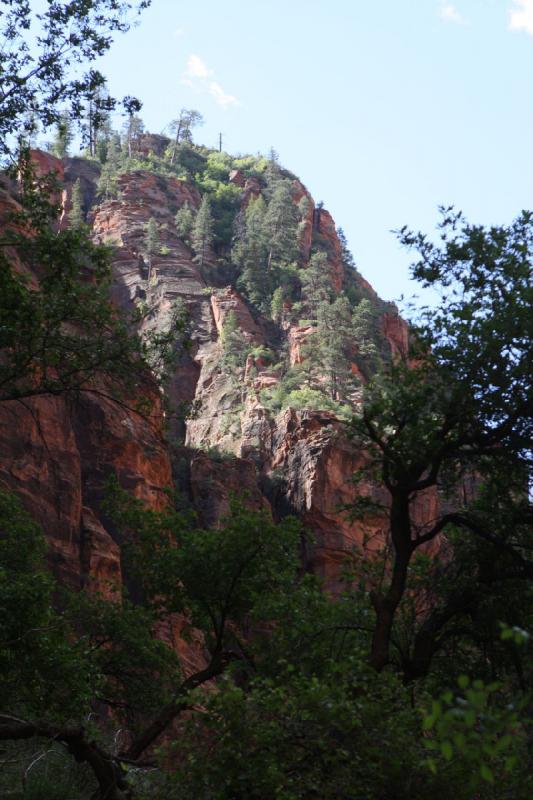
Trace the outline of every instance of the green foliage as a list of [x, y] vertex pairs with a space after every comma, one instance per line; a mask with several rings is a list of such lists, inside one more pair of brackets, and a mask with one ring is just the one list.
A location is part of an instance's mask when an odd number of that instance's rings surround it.
[[211, 151], [207, 157], [204, 175], [207, 179], [220, 183], [227, 183], [229, 178], [229, 173], [232, 168], [232, 158], [227, 153], [215, 151]]
[[[1, 0], [1, 21], [0, 31], [3, 44], [0, 54], [0, 73], [2, 77], [2, 95], [0, 101], [0, 153], [4, 156], [15, 151], [20, 141], [38, 120], [45, 128], [62, 123], [67, 112], [72, 119], [82, 119], [97, 89], [105, 83], [103, 75], [94, 69], [82, 70], [109, 49], [113, 32], [126, 32], [129, 26], [128, 11], [132, 9], [141, 10], [149, 5], [149, 0], [133, 3], [116, 0], [97, 0], [86, 7], [75, 3], [52, 3], [39, 15], [29, 2], [14, 3], [9, 0]], [[28, 108], [32, 110], [32, 121], [29, 126], [25, 118]], [[124, 98], [123, 104], [128, 107], [135, 98]], [[109, 98], [108, 107], [113, 108], [117, 103]]]
[[270, 309], [271, 313], [271, 317], [274, 321], [279, 323], [281, 320], [283, 309], [284, 292], [282, 287], [278, 286], [274, 291], [272, 297]]
[[306, 385], [302, 386], [303, 379], [300, 370], [293, 370], [273, 388], [263, 389], [260, 394], [261, 402], [265, 407], [277, 413], [279, 411], [286, 408], [292, 408], [301, 410], [310, 409], [320, 411], [327, 411], [339, 418], [347, 421], [351, 418], [352, 410], [350, 406], [334, 400], [324, 391]]
[[234, 158], [232, 162], [232, 167], [239, 170], [247, 177], [253, 177], [260, 178], [264, 173], [268, 163], [267, 159], [261, 156], [253, 156], [249, 155], [240, 157]]
[[159, 226], [156, 219], [152, 215], [146, 225], [144, 239], [144, 250], [149, 259], [160, 253], [161, 246], [160, 241]]
[[[206, 156], [195, 147], [185, 142], [179, 145], [176, 149], [176, 154], [173, 161], [172, 159], [173, 149], [171, 149], [167, 159], [168, 163], [168, 167], [166, 167], [165, 161], [154, 160], [154, 165], [156, 165], [158, 170], [163, 172], [163, 174], [174, 174], [182, 175], [186, 179], [194, 179], [196, 175], [201, 175], [205, 169], [206, 163]], [[169, 169], [168, 173], [164, 169]]]
[[182, 108], [178, 117], [170, 123], [170, 131], [175, 135], [174, 143], [172, 147], [170, 161], [171, 165], [175, 162], [178, 148], [181, 143], [186, 143], [192, 146], [192, 134], [193, 128], [202, 125], [204, 121], [201, 113], [196, 110]]
[[78, 178], [73, 185], [71, 197], [71, 209], [68, 218], [70, 227], [74, 229], [78, 229], [84, 226], [85, 222], [85, 218], [83, 210], [83, 199], [80, 179]]
[[[21, 163], [23, 179], [20, 199], [22, 211], [14, 215], [7, 225], [1, 242], [0, 257], [0, 400], [95, 389], [94, 380], [100, 378], [99, 390], [117, 396], [134, 388], [142, 378], [143, 360], [149, 357], [158, 362], [165, 358], [169, 336], [174, 342], [175, 330], [159, 339], [143, 343], [131, 333], [132, 320], [118, 312], [109, 300], [110, 252], [108, 248], [93, 244], [85, 228], [69, 228], [58, 232], [54, 225], [59, 210], [50, 205], [48, 198], [52, 188], [48, 180], [36, 180], [29, 161]], [[11, 255], [13, 251], [34, 271], [39, 281], [38, 286], [32, 285], [20, 270], [12, 268]]]
[[69, 629], [65, 621], [52, 610], [53, 582], [44, 563], [45, 544], [41, 532], [28, 514], [24, 511], [16, 498], [0, 490], [0, 675], [0, 710], [8, 708], [23, 715], [29, 710], [34, 714], [45, 712], [52, 716], [75, 714], [87, 707], [89, 692], [87, 671], [80, 668], [78, 651], [68, 641]]
[[194, 259], [202, 266], [205, 261], [213, 241], [213, 230], [214, 224], [210, 202], [206, 194], [203, 199], [194, 221], [191, 234], [191, 244], [196, 254]]
[[316, 797], [333, 800], [350, 800], [356, 796], [371, 800], [393, 797], [399, 800], [424, 800], [429, 796], [445, 800], [453, 786], [442, 786], [420, 763], [421, 742], [416, 715], [410, 708], [407, 695], [393, 679], [379, 681], [354, 659], [340, 664], [330, 663], [329, 677], [303, 675], [296, 664], [290, 662], [280, 669], [276, 679], [265, 680], [257, 679], [244, 689], [227, 683], [219, 693], [208, 700], [202, 717], [194, 717], [180, 748], [183, 758], [177, 772], [177, 790], [184, 799], [201, 796], [221, 800], [239, 796], [259, 800], [273, 797], [300, 800]]
[[234, 309], [230, 310], [226, 316], [223, 326], [221, 336], [221, 341], [223, 348], [223, 358], [222, 362], [224, 367], [230, 370], [235, 367], [239, 368], [243, 367], [247, 352], [246, 342], [243, 338]]
[[137, 151], [140, 138], [144, 131], [144, 124], [141, 118], [137, 115], [133, 113], [129, 113], [123, 128], [123, 147], [129, 158], [131, 158]]
[[83, 800], [91, 800], [97, 790], [97, 783], [90, 769], [76, 763], [61, 745], [42, 740], [30, 740], [30, 742], [2, 743], [2, 769], [0, 773], [0, 788], [1, 796], [10, 800]]
[[309, 264], [306, 268], [300, 271], [300, 279], [302, 287], [302, 293], [309, 311], [310, 318], [316, 320], [319, 306], [323, 303], [330, 301], [332, 292], [331, 278], [328, 264], [327, 255], [323, 250], [313, 253], [310, 259]]
[[450, 762], [457, 760], [464, 764], [470, 792], [484, 792], [488, 784], [505, 785], [507, 793], [514, 786], [515, 797], [525, 798], [529, 796], [533, 787], [531, 776], [523, 773], [519, 766], [525, 755], [527, 734], [519, 715], [519, 708], [514, 704], [501, 705], [496, 699], [501, 686], [496, 683], [486, 684], [480, 679], [472, 681], [465, 674], [459, 678], [459, 692], [448, 690], [435, 700], [424, 716], [423, 727], [428, 733], [424, 739], [425, 746], [430, 752], [426, 764], [435, 775], [440, 771], [445, 773]]
[[269, 201], [264, 221], [264, 234], [268, 244], [268, 259], [267, 266], [270, 270], [275, 263], [290, 263], [298, 257], [297, 246], [297, 236], [298, 210], [292, 196], [290, 182], [286, 180], [279, 180], [276, 184]]
[[[399, 360], [385, 368], [366, 386], [364, 407], [353, 425], [358, 443], [369, 455], [372, 478], [382, 481], [390, 495], [389, 529], [395, 545], [390, 566], [392, 580], [373, 596], [380, 635], [375, 637], [371, 659], [378, 670], [389, 664], [391, 637], [411, 586], [410, 564], [417, 548], [439, 536], [452, 547], [437, 607], [433, 606], [425, 618], [417, 620], [399, 662], [409, 680], [426, 675], [443, 641], [454, 641], [457, 622], [475, 615], [484, 625], [471, 631], [472, 642], [482, 639], [492, 652], [491, 665], [496, 670], [500, 651], [491, 644], [490, 619], [506, 590], [518, 593], [525, 615], [531, 615], [531, 597], [526, 588], [533, 569], [527, 554], [530, 546], [529, 515], [524, 466], [530, 459], [531, 420], [525, 399], [530, 384], [531, 338], [527, 335], [531, 289], [528, 280], [533, 244], [532, 216], [524, 213], [510, 227], [486, 229], [465, 224], [461, 216], [444, 209], [439, 248], [424, 236], [403, 231], [400, 236], [405, 245], [418, 249], [420, 256], [413, 273], [425, 284], [440, 289], [443, 301], [422, 313], [409, 365]], [[415, 504], [424, 492], [438, 489], [448, 501], [445, 509], [419, 529], [415, 520]], [[494, 607], [487, 606], [488, 591]]]
[[51, 145], [51, 151], [57, 158], [63, 158], [67, 156], [69, 148], [73, 138], [72, 125], [69, 114], [63, 111], [56, 125], [56, 130], [55, 137]]
[[248, 355], [250, 355], [256, 359], [260, 358], [268, 361], [272, 363], [275, 358], [275, 354], [273, 350], [263, 345], [258, 345], [248, 350]]
[[244, 230], [232, 253], [233, 258], [241, 267], [242, 271], [239, 282], [249, 299], [256, 308], [265, 310], [268, 305], [271, 286], [271, 277], [267, 270], [268, 245], [265, 234], [265, 221], [266, 207], [264, 199], [260, 196], [250, 202], [244, 215]]
[[103, 158], [102, 167], [97, 187], [97, 193], [99, 197], [106, 200], [118, 197], [118, 180], [120, 172], [123, 166], [119, 145], [113, 136], [108, 142], [105, 142], [105, 151], [100, 148], [100, 154]]
[[188, 242], [194, 225], [194, 213], [186, 201], [180, 208], [176, 214], [175, 219], [175, 223], [178, 234], [184, 241]]
[[370, 379], [378, 371], [380, 364], [379, 351], [376, 342], [379, 342], [380, 336], [377, 327], [377, 316], [376, 309], [368, 299], [364, 298], [354, 307], [352, 315], [352, 334], [357, 348], [358, 360], [358, 365], [367, 379]]
[[297, 550], [300, 528], [296, 521], [288, 519], [278, 526], [271, 522], [265, 514], [247, 510], [240, 501], [234, 501], [221, 529], [203, 530], [192, 527], [190, 518], [168, 509], [162, 512], [145, 511], [138, 502], [130, 500], [119, 492], [115, 501], [115, 514], [120, 522], [136, 531], [137, 538], [128, 550], [131, 567], [142, 585], [146, 604], [160, 613], [187, 611], [189, 623], [204, 632], [208, 646], [213, 652], [232, 640], [240, 627], [246, 627], [252, 619], [265, 619], [265, 598], [281, 596], [295, 579], [297, 564]]
[[229, 247], [232, 239], [235, 218], [238, 211], [241, 191], [238, 186], [218, 180], [207, 174], [203, 176], [196, 175], [196, 182], [205, 199], [209, 201], [212, 214], [212, 233], [214, 242], [218, 245]]

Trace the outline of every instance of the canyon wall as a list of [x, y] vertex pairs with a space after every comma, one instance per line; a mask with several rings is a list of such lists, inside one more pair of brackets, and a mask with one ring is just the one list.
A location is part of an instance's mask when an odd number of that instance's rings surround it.
[[[385, 521], [377, 517], [363, 529], [360, 523], [351, 523], [344, 509], [361, 492], [384, 502], [383, 490], [369, 483], [353, 485], [352, 474], [365, 460], [347, 436], [344, 425], [331, 412], [289, 408], [273, 411], [261, 402], [261, 390], [278, 386], [281, 368], [262, 355], [262, 349], [287, 353], [288, 363], [302, 362], [302, 344], [313, 329], [289, 321], [280, 326], [259, 314], [230, 282], [217, 252], [210, 251], [201, 267], [187, 244], [179, 237], [174, 222], [175, 212], [185, 204], [195, 211], [201, 203], [200, 191], [190, 182], [140, 169], [118, 177], [118, 197], [97, 202], [98, 163], [79, 158], [60, 160], [39, 151], [33, 156], [39, 172], [54, 171], [62, 187], [59, 198], [63, 206], [61, 225], [67, 225], [74, 182], [79, 179], [84, 205], [95, 241], [113, 245], [113, 301], [123, 309], [140, 311], [140, 334], [166, 331], [178, 309], [187, 316], [188, 347], [176, 346], [176, 361], [165, 382], [166, 403], [173, 411], [165, 416], [157, 388], [147, 374], [144, 390], [153, 397], [153, 412], [148, 418], [106, 396], [84, 392], [77, 397], [44, 397], [0, 406], [0, 484], [17, 492], [47, 535], [55, 573], [71, 586], [89, 586], [109, 592], [110, 582], [121, 583], [120, 535], [100, 506], [108, 477], [114, 473], [123, 486], [155, 508], [165, 501], [164, 489], [174, 482], [205, 525], [218, 525], [228, 509], [231, 493], [244, 493], [251, 508], [264, 508], [277, 519], [290, 512], [299, 516], [315, 541], [306, 552], [307, 566], [320, 574], [335, 591], [344, 558], [355, 546], [381, 547], [386, 536]], [[394, 309], [384, 305], [358, 273], [348, 276], [334, 222], [327, 210], [317, 207], [302, 183], [292, 181], [294, 203], [307, 196], [308, 206], [300, 240], [300, 258], [304, 268], [317, 236], [328, 253], [328, 269], [333, 293], [341, 293], [349, 278], [376, 304], [381, 331], [392, 358], [406, 354], [407, 326]], [[229, 368], [223, 361], [223, 330], [230, 311], [237, 323], [239, 336], [250, 352], [242, 369]], [[242, 209], [260, 192], [259, 182], [233, 172], [228, 179], [239, 188]], [[143, 243], [149, 219], [157, 220], [160, 240], [159, 253], [147, 257]], [[4, 188], [0, 210], [6, 214], [12, 201]], [[363, 380], [356, 363], [352, 364], [355, 382]], [[432, 516], [433, 497], [424, 513]]]

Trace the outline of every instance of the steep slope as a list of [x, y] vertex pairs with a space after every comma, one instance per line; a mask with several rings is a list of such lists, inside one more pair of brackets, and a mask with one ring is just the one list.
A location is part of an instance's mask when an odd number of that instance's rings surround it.
[[[113, 298], [123, 308], [137, 307], [141, 315], [141, 333], [166, 331], [176, 313], [186, 314], [190, 348], [180, 350], [165, 383], [166, 411], [160, 409], [149, 420], [109, 400], [84, 396], [74, 404], [65, 399], [34, 399], [26, 409], [3, 407], [0, 423], [4, 459], [0, 479], [22, 495], [49, 537], [57, 572], [71, 583], [101, 585], [109, 577], [120, 578], [120, 543], [100, 507], [105, 479], [114, 471], [123, 485], [153, 505], [161, 502], [162, 490], [174, 480], [206, 524], [216, 524], [227, 510], [230, 492], [246, 492], [251, 506], [271, 508], [275, 517], [296, 512], [316, 539], [308, 552], [308, 564], [335, 586], [344, 554], [359, 546], [380, 547], [384, 541], [383, 521], [377, 517], [369, 530], [349, 521], [343, 509], [361, 492], [381, 501], [381, 491], [370, 483], [354, 486], [350, 476], [365, 460], [346, 436], [340, 416], [356, 403], [365, 374], [362, 342], [353, 335], [346, 347], [349, 391], [343, 398], [328, 390], [318, 367], [311, 376], [305, 370], [316, 344], [317, 319], [299, 319], [312, 308], [303, 288], [315, 252], [321, 254], [330, 308], [338, 297], [349, 297], [353, 309], [365, 298], [373, 314], [373, 347], [384, 359], [406, 354], [408, 328], [392, 306], [382, 303], [368, 284], [348, 263], [331, 214], [316, 205], [301, 182], [276, 166], [253, 164], [231, 169], [228, 160], [216, 163], [216, 193], [210, 183], [140, 167], [117, 174], [115, 196], [96, 203], [100, 166], [83, 158], [61, 161], [38, 151], [34, 157], [40, 171], [54, 170], [64, 187], [62, 225], [67, 225], [74, 183], [78, 178], [94, 239], [113, 245]], [[247, 210], [263, 196], [268, 210], [282, 181], [293, 205], [297, 243], [292, 266], [281, 257], [276, 268], [285, 291], [276, 320], [267, 312], [268, 296], [261, 310], [243, 295], [242, 269], [235, 257], [235, 241], [246, 226]], [[211, 197], [216, 224], [224, 221], [203, 259], [197, 258], [188, 238], [178, 234], [174, 215], [186, 205], [195, 214], [205, 196]], [[154, 219], [159, 237], [155, 252], [146, 250], [146, 229]]]

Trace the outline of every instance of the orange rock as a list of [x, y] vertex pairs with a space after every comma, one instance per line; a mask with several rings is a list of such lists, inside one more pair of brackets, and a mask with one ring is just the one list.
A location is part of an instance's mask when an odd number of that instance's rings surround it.
[[385, 312], [382, 317], [382, 330], [390, 345], [393, 358], [403, 358], [407, 356], [409, 345], [409, 331], [407, 323], [398, 314], [399, 313], [390, 312]]
[[221, 291], [211, 296], [211, 305], [214, 319], [217, 331], [220, 337], [227, 317], [230, 312], [234, 312], [238, 326], [243, 335], [255, 344], [260, 344], [264, 342], [264, 337], [260, 328], [252, 317], [250, 310], [243, 297], [233, 288], [230, 286]]

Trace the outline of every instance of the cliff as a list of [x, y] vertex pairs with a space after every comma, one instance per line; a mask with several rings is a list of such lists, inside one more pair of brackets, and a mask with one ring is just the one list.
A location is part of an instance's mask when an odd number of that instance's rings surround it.
[[[78, 398], [46, 397], [3, 403], [0, 409], [0, 483], [17, 492], [47, 535], [54, 571], [70, 585], [105, 589], [109, 580], [121, 581], [120, 538], [101, 507], [106, 478], [115, 473], [121, 484], [155, 508], [164, 501], [163, 489], [175, 484], [206, 525], [216, 525], [227, 510], [231, 492], [245, 494], [251, 507], [268, 509], [275, 519], [291, 512], [299, 515], [315, 540], [306, 555], [308, 567], [321, 574], [335, 591], [343, 559], [356, 545], [379, 549], [385, 542], [384, 521], [377, 516], [369, 529], [349, 521], [344, 510], [359, 492], [383, 501], [381, 489], [368, 482], [354, 486], [351, 476], [366, 458], [348, 438], [340, 411], [357, 405], [365, 370], [361, 357], [362, 343], [353, 338], [346, 348], [351, 384], [344, 399], [323, 392], [324, 406], [320, 402], [323, 378], [315, 376], [311, 395], [305, 395], [308, 379], [290, 371], [305, 366], [317, 323], [302, 318], [298, 290], [287, 293], [277, 319], [247, 298], [230, 239], [243, 223], [251, 203], [262, 195], [271, 204], [272, 186], [261, 172], [218, 165], [218, 195], [211, 195], [215, 227], [220, 226], [203, 260], [196, 257], [189, 238], [179, 234], [174, 217], [184, 206], [196, 213], [209, 186], [191, 178], [138, 167], [117, 173], [114, 196], [98, 200], [99, 163], [79, 158], [58, 159], [38, 151], [33, 156], [39, 172], [55, 171], [61, 185], [62, 225], [68, 225], [74, 184], [79, 180], [84, 209], [95, 240], [113, 245], [113, 301], [121, 307], [140, 310], [140, 334], [165, 331], [177, 308], [186, 315], [189, 347], [177, 349], [175, 365], [164, 381], [164, 398], [170, 411], [165, 421], [158, 389], [147, 375], [145, 389], [153, 398], [155, 412], [149, 419], [109, 398], [83, 393]], [[294, 209], [299, 208], [297, 263], [290, 274], [302, 276], [317, 249], [324, 253], [330, 302], [349, 295], [353, 307], [365, 298], [373, 313], [374, 347], [387, 359], [406, 354], [408, 328], [392, 306], [382, 303], [366, 281], [348, 264], [331, 214], [316, 205], [301, 181], [279, 169], [277, 179], [288, 180]], [[152, 218], [158, 229], [157, 249], [147, 252], [146, 228]], [[237, 346], [236, 355], [228, 352], [228, 322]], [[306, 408], [305, 396], [313, 396], [312, 406]], [[292, 393], [282, 388], [290, 377]], [[4, 192], [4, 213], [11, 201]], [[228, 207], [232, 222], [228, 238]]]

